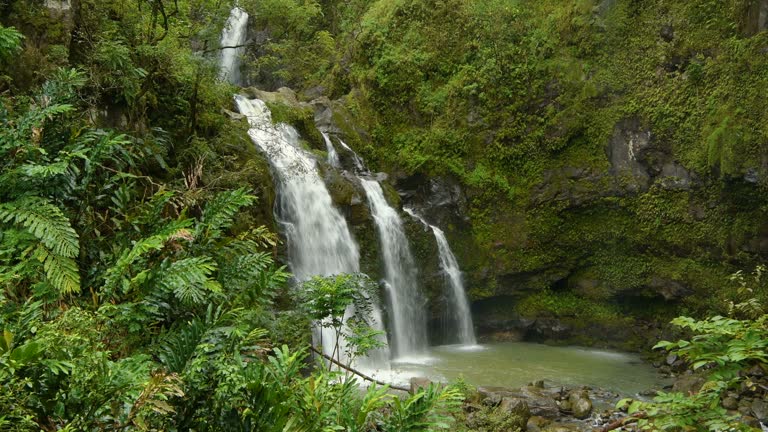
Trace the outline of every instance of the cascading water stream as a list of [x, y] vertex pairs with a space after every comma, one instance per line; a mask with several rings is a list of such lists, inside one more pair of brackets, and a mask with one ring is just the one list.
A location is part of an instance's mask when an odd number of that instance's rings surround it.
[[376, 181], [360, 178], [361, 182], [367, 196], [380, 239], [382, 255], [385, 270], [384, 279], [389, 302], [391, 338], [390, 345], [396, 360], [407, 361], [424, 353], [427, 347], [427, 340], [425, 303], [418, 286], [416, 268], [400, 216], [387, 202], [380, 184]]
[[241, 85], [240, 65], [241, 59], [244, 50], [243, 46], [246, 40], [247, 32], [248, 14], [242, 9], [238, 7], [234, 7], [231, 11], [228, 19], [222, 32], [221, 43], [221, 47], [234, 47], [221, 49], [220, 68], [219, 74], [221, 79], [229, 82], [235, 85]]
[[331, 141], [329, 135], [325, 132], [320, 132], [323, 138], [326, 145], [327, 151], [327, 161], [332, 167], [336, 168], [340, 168], [341, 166], [340, 160], [337, 152]]
[[356, 169], [360, 172], [365, 172], [366, 170], [364, 164], [362, 160], [356, 152], [347, 145], [344, 141], [339, 138], [338, 140], [341, 146], [346, 150], [352, 154], [353, 159]]
[[457, 343], [464, 345], [476, 345], [476, 341], [470, 308], [463, 282], [461, 270], [448, 242], [444, 232], [439, 228], [426, 222], [422, 217], [409, 208], [404, 208], [404, 211], [431, 229], [435, 237], [438, 248], [440, 265], [449, 288], [448, 293], [449, 306], [447, 313], [452, 327], [450, 333], [454, 335]]
[[475, 345], [477, 341], [475, 336], [470, 308], [463, 282], [462, 274], [459, 267], [456, 259], [442, 230], [435, 226], [431, 226], [437, 242], [441, 266], [450, 288], [449, 292], [450, 306], [448, 311], [452, 321], [456, 328], [456, 336], [459, 343], [465, 345]]
[[[359, 273], [359, 253], [357, 245], [352, 237], [345, 219], [333, 205], [331, 197], [318, 172], [315, 160], [298, 145], [298, 134], [294, 128], [284, 124], [272, 125], [271, 113], [263, 101], [253, 100], [237, 95], [235, 100], [241, 114], [247, 116], [250, 127], [248, 133], [252, 140], [268, 158], [273, 169], [278, 196], [276, 216], [285, 233], [291, 270], [298, 281], [305, 281], [316, 275], [328, 276], [343, 273]], [[388, 352], [383, 349], [369, 354], [368, 358], [360, 359], [359, 363], [371, 368], [387, 368]], [[326, 355], [331, 355], [337, 339], [332, 329], [321, 329], [315, 337], [320, 340]], [[374, 305], [373, 317], [369, 317], [378, 331], [383, 328], [378, 306]]]

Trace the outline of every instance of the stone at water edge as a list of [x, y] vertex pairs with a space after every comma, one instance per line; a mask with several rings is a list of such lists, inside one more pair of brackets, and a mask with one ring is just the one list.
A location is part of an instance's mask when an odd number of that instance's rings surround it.
[[553, 419], [560, 417], [560, 410], [553, 396], [542, 389], [535, 387], [523, 387], [521, 390], [521, 396], [525, 398], [530, 408], [532, 414]]
[[760, 422], [764, 423], [768, 423], [768, 402], [764, 400], [758, 399], [754, 399], [751, 405], [751, 411], [755, 418], [757, 418]]
[[495, 406], [499, 404], [504, 397], [511, 397], [518, 396], [512, 390], [504, 387], [482, 386], [477, 388], [478, 395], [480, 396], [481, 401], [484, 405], [491, 406]]
[[527, 432], [539, 432], [548, 425], [552, 423], [552, 421], [548, 419], [538, 416], [533, 416], [528, 419], [527, 425]]
[[697, 393], [701, 388], [705, 382], [705, 379], [699, 376], [692, 375], [688, 375], [679, 378], [673, 385], [672, 392], [679, 392], [688, 395]]
[[580, 430], [577, 426], [568, 424], [552, 424], [541, 431], [543, 432], [576, 432]]
[[725, 398], [724, 398], [722, 402], [722, 406], [727, 409], [730, 410], [737, 410], [739, 406], [739, 403], [737, 399], [733, 397], [729, 396]]
[[530, 409], [527, 403], [524, 399], [513, 397], [503, 397], [498, 407], [499, 410], [513, 415], [519, 417], [521, 424], [521, 428], [528, 424], [527, 423], [531, 415]]
[[574, 417], [580, 419], [584, 419], [588, 418], [592, 410], [592, 402], [586, 390], [574, 390], [569, 394], [568, 401]]
[[433, 382], [427, 378], [421, 377], [412, 377], [410, 380], [410, 394], [414, 394], [420, 390], [428, 388]]

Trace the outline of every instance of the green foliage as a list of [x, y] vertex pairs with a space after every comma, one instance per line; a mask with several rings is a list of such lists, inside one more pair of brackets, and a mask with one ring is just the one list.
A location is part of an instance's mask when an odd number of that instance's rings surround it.
[[513, 413], [490, 406], [483, 406], [480, 410], [476, 411], [471, 418], [467, 422], [469, 430], [473, 432], [521, 432], [526, 430], [527, 422], [523, 424], [523, 418]]
[[[738, 319], [716, 316], [700, 320], [684, 316], [673, 319], [672, 324], [693, 335], [689, 338], [674, 342], [662, 341], [655, 345], [653, 349], [664, 349], [684, 359], [692, 370], [705, 374], [707, 380], [699, 391], [689, 395], [678, 393], [660, 393], [651, 403], [626, 399], [619, 402], [619, 408], [627, 408], [629, 415], [639, 416], [638, 425], [642, 430], [668, 430], [702, 428], [711, 431], [752, 430], [738, 421], [738, 416], [730, 415], [720, 403], [727, 391], [740, 388], [755, 388], [755, 384], [743, 371], [755, 365], [768, 366], [768, 315], [763, 314], [752, 319]], [[763, 271], [761, 266], [756, 273], [756, 279], [759, 283]], [[731, 278], [743, 281], [743, 275], [738, 273]]]
[[[335, 335], [331, 355], [340, 361], [343, 353], [349, 361], [383, 346], [381, 339], [383, 332], [374, 329], [375, 323], [370, 321], [374, 305], [380, 303], [377, 299], [376, 285], [365, 274], [340, 274], [340, 275], [325, 277], [317, 276], [301, 284], [299, 297], [301, 301], [301, 307], [319, 327], [332, 329]], [[320, 346], [329, 342], [320, 340]], [[340, 352], [343, 346], [346, 352]]]
[[566, 317], [587, 318], [599, 320], [616, 320], [620, 318], [620, 312], [609, 305], [580, 297], [574, 293], [566, 292], [541, 291], [525, 299], [515, 307], [519, 312], [527, 316], [540, 316], [550, 314], [556, 317]]
[[679, 317], [672, 321], [674, 325], [691, 331], [696, 335], [690, 340], [683, 340], [676, 342], [661, 341], [654, 348], [663, 348], [674, 352], [689, 361], [693, 370], [708, 366], [715, 365], [713, 372], [725, 378], [733, 376], [747, 365], [755, 362], [759, 363], [768, 364], [768, 315], [764, 315], [755, 320], [739, 320], [718, 316], [708, 318], [704, 320], [698, 320], [688, 317]]
[[256, 22], [257, 28], [266, 30], [272, 36], [264, 46], [252, 64], [254, 76], [258, 82], [275, 83], [285, 83], [293, 86], [297, 84], [304, 85], [321, 83], [333, 63], [336, 52], [336, 45], [333, 35], [321, 27], [323, 12], [320, 2], [313, 0], [248, 0], [244, 5]]
[[12, 222], [25, 229], [36, 238], [40, 243], [33, 255], [42, 264], [48, 281], [63, 294], [68, 294], [80, 291], [80, 277], [74, 259], [79, 253], [79, 243], [77, 234], [61, 210], [48, 200], [32, 196], [27, 196], [12, 202], [0, 205], [0, 222], [7, 223]]
[[21, 41], [24, 36], [11, 26], [10, 28], [0, 25], [0, 59], [4, 59], [7, 58], [19, 50]]
[[391, 416], [381, 429], [388, 432], [402, 431], [441, 430], [450, 429], [453, 419], [450, 414], [458, 409], [463, 399], [459, 390], [450, 387], [442, 389], [434, 384], [404, 400], [394, 399]]
[[[310, 296], [286, 289], [291, 276], [276, 261], [277, 236], [258, 224], [255, 190], [269, 193], [266, 165], [254, 169], [255, 152], [242, 127], [229, 123], [219, 110], [230, 97], [229, 86], [216, 82], [215, 62], [194, 51], [216, 46], [228, 3], [187, 1], [79, 2], [74, 36], [54, 50], [35, 43], [59, 36], [47, 10], [36, 3], [13, 0], [8, 19], [26, 29], [46, 29], [45, 37], [29, 37], [20, 64], [36, 67], [39, 77], [3, 62], [0, 95], [0, 363], [0, 430], [26, 431], [53, 430], [162, 430], [367, 431], [444, 425], [458, 398], [451, 390], [431, 389], [400, 402], [383, 387], [361, 388], [356, 379], [306, 359], [312, 317], [334, 324], [350, 359], [380, 347], [380, 336], [363, 317], [370, 311], [375, 284], [360, 276], [346, 275], [306, 284]], [[319, 5], [305, 2], [283, 12], [283, 30], [315, 40], [322, 50], [312, 55], [325, 56], [334, 44], [328, 32], [316, 32]], [[0, 58], [15, 55], [22, 36], [12, 28], [0, 27]], [[354, 308], [358, 315], [342, 321], [346, 308]], [[72, 62], [72, 67], [55, 69], [54, 61]], [[315, 65], [308, 64], [289, 73], [302, 74]], [[310, 110], [300, 114], [312, 126]], [[274, 2], [273, 14], [278, 15], [280, 2]], [[31, 54], [36, 48], [47, 61]]]

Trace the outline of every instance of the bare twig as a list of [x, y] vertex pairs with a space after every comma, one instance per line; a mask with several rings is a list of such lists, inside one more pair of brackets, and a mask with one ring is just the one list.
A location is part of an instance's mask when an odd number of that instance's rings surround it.
[[617, 420], [607, 425], [603, 428], [599, 430], [596, 430], [596, 432], [609, 432], [624, 426], [638, 421], [638, 420], [646, 418], [648, 416], [642, 412], [629, 417], [625, 417]]
[[243, 44], [230, 46], [220, 46], [220, 47], [204, 49], [202, 52], [204, 53], [208, 53], [214, 51], [222, 50], [227, 49], [233, 49], [245, 47], [251, 44], [249, 40], [248, 42], [247, 42]]
[[311, 345], [310, 348], [312, 351], [326, 359], [332, 363], [366, 380], [383, 386], [387, 386], [392, 389], [408, 392], [410, 391], [410, 389], [386, 383], [382, 381], [373, 378], [349, 366], [344, 364], [329, 356], [321, 352]]

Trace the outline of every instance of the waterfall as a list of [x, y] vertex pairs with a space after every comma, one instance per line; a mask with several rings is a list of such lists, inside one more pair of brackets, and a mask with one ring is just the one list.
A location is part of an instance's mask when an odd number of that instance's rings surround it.
[[422, 217], [409, 208], [403, 208], [406, 212], [431, 229], [435, 237], [438, 248], [440, 266], [448, 287], [448, 307], [447, 314], [452, 327], [450, 332], [455, 335], [456, 341], [463, 345], [475, 345], [476, 343], [471, 313], [460, 268], [443, 231], [439, 228], [426, 222]]
[[448, 311], [451, 319], [455, 326], [456, 334], [459, 343], [466, 345], [475, 345], [476, 341], [469, 304], [464, 286], [461, 272], [456, 259], [442, 230], [435, 226], [431, 226], [438, 245], [440, 264], [450, 288], [449, 292], [450, 306]]
[[236, 85], [241, 85], [240, 66], [241, 59], [244, 49], [241, 45], [245, 44], [246, 38], [247, 23], [249, 16], [244, 10], [238, 7], [234, 7], [231, 11], [222, 33], [220, 42], [222, 47], [233, 47], [238, 46], [238, 48], [221, 48], [220, 69], [219, 75], [221, 79]]
[[339, 138], [338, 140], [341, 146], [346, 150], [352, 154], [353, 159], [356, 169], [360, 172], [364, 172], [366, 171], [362, 160], [355, 151], [350, 148], [344, 141]]
[[[315, 160], [299, 146], [297, 130], [285, 124], [272, 125], [271, 113], [263, 101], [257, 99], [253, 100], [237, 95], [235, 100], [241, 114], [247, 116], [250, 127], [248, 133], [252, 140], [267, 157], [273, 169], [276, 184], [278, 203], [275, 215], [285, 234], [291, 270], [298, 281], [305, 281], [316, 275], [328, 276], [343, 273], [359, 273], [359, 252], [345, 219], [333, 205], [331, 197], [318, 172]], [[332, 329], [321, 329], [315, 337], [321, 339], [325, 353], [330, 355], [336, 342]], [[389, 355], [383, 349], [360, 361], [372, 367], [384, 367]], [[373, 317], [369, 317], [378, 331], [383, 328], [378, 306], [374, 304]]]
[[385, 275], [384, 279], [389, 303], [391, 337], [390, 346], [396, 358], [403, 359], [424, 353], [427, 346], [426, 317], [425, 302], [418, 287], [416, 268], [403, 227], [402, 221], [398, 214], [386, 201], [382, 188], [378, 182], [360, 178], [361, 182], [367, 196], [380, 239]]
[[341, 166], [340, 160], [338, 154], [335, 149], [328, 134], [325, 132], [320, 132], [325, 142], [327, 150], [327, 161], [332, 167], [336, 168], [340, 168]]

